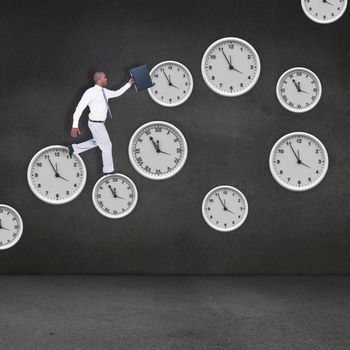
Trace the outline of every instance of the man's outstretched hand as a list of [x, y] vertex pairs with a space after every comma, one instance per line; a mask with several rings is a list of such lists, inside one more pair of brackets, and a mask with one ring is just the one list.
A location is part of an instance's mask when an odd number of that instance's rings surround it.
[[71, 131], [71, 136], [74, 138], [81, 134], [79, 128], [72, 128]]
[[128, 84], [129, 82], [130, 87], [131, 86], [134, 84], [134, 80], [133, 79], [129, 79]]

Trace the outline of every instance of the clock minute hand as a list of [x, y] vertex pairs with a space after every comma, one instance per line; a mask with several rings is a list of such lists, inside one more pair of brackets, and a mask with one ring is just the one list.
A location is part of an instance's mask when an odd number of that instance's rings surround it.
[[300, 87], [300, 83], [299, 81], [299, 85], [295, 80], [294, 78], [292, 81], [294, 84], [298, 92], [300, 92], [301, 91]]
[[219, 194], [218, 197], [224, 209], [225, 211], [226, 209], [226, 207]]
[[149, 138], [151, 141], [156, 150], [158, 150], [159, 147], [157, 145], [154, 141], [153, 137], [151, 135]]
[[300, 158], [299, 158], [291, 144], [290, 142], [290, 146], [294, 154], [297, 159], [298, 163], [300, 160]]
[[163, 69], [163, 74], [164, 74], [168, 82], [169, 86], [171, 86], [171, 83], [168, 77], [165, 73]]
[[229, 60], [228, 59], [223, 49], [221, 50], [229, 66], [229, 69], [233, 69], [233, 67]]
[[54, 167], [49, 157], [48, 158], [49, 162], [51, 166], [54, 171], [56, 176], [57, 176], [58, 173]]

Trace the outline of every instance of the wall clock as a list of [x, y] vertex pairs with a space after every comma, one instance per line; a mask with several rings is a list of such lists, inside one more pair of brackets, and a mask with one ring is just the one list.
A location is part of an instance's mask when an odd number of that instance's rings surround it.
[[116, 219], [122, 218], [131, 213], [137, 204], [138, 196], [137, 188], [131, 179], [124, 175], [118, 173], [104, 176], [97, 181], [93, 189], [92, 198], [95, 207], [99, 213], [109, 218]]
[[85, 166], [83, 161], [79, 155], [74, 153], [71, 159], [69, 156], [67, 147], [55, 145], [46, 147], [35, 154], [28, 167], [27, 176], [29, 185], [32, 191], [38, 198], [47, 203], [52, 204], [63, 204], [73, 200], [81, 193], [85, 185], [87, 175]]
[[279, 101], [286, 109], [292, 112], [299, 113], [305, 112], [310, 110], [316, 106], [320, 100], [322, 93], [322, 88], [320, 80], [315, 73], [308, 69], [300, 67], [296, 67], [288, 70], [282, 74], [277, 83], [276, 88], [276, 94]]
[[187, 144], [185, 138], [179, 129], [169, 123], [162, 121], [153, 121], [143, 125], [135, 131], [130, 140], [129, 147], [129, 157], [132, 164], [136, 171], [147, 178], [154, 180], [160, 180], [169, 178], [179, 172], [185, 164], [187, 156]]
[[304, 132], [293, 132], [282, 137], [276, 142], [271, 151], [269, 161], [270, 168], [273, 178], [282, 186], [289, 190], [296, 191], [303, 191], [311, 189], [320, 183], [327, 173], [328, 165], [328, 154], [323, 144], [314, 136]]
[[344, 13], [346, 9], [347, 5], [347, 0], [301, 0], [302, 9], [307, 16], [312, 20], [317, 23], [326, 24], [331, 23], [339, 19]]
[[20, 240], [23, 230], [23, 223], [21, 217], [17, 211], [13, 208], [7, 205], [0, 204], [0, 249], [2, 250], [7, 249], [13, 246]]
[[207, 193], [202, 203], [202, 215], [209, 226], [216, 230], [224, 232], [232, 231], [240, 227], [246, 219], [248, 214], [248, 203], [242, 192], [231, 186], [223, 185], [214, 188]]
[[259, 77], [261, 68], [259, 56], [253, 47], [247, 42], [241, 39], [233, 37], [228, 37], [218, 40], [210, 45], [203, 55], [201, 66], [202, 74], [205, 83], [215, 92], [221, 95], [230, 97], [242, 95], [252, 89]]
[[164, 61], [155, 66], [151, 71], [150, 74], [153, 84], [152, 88], [148, 89], [149, 94], [154, 101], [163, 106], [170, 107], [175, 107], [185, 102], [191, 95], [193, 88], [193, 79], [189, 70], [181, 63], [174, 61]]

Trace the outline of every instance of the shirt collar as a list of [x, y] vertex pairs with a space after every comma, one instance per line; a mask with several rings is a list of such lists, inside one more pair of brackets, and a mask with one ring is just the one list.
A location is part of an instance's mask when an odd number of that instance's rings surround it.
[[95, 83], [95, 87], [98, 89], [102, 90], [104, 88], [100, 86], [96, 84]]

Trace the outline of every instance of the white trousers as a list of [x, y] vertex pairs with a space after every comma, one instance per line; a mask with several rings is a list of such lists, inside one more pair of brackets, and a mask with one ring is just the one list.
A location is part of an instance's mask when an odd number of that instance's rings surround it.
[[88, 126], [92, 134], [93, 138], [87, 141], [80, 143], [76, 144], [72, 144], [73, 150], [78, 154], [90, 149], [94, 148], [98, 146], [102, 152], [103, 168], [103, 172], [106, 173], [114, 171], [114, 167], [112, 153], [112, 144], [110, 140], [109, 136], [104, 123], [98, 123], [89, 121]]

